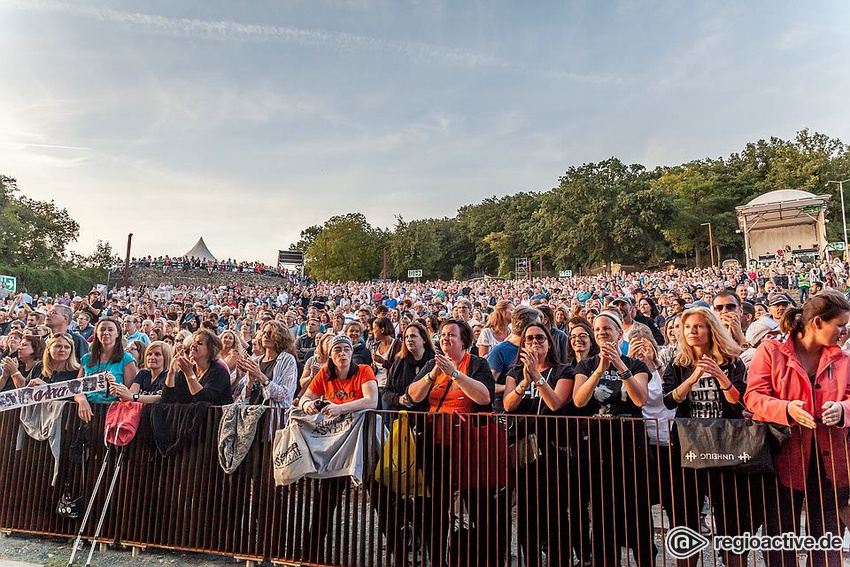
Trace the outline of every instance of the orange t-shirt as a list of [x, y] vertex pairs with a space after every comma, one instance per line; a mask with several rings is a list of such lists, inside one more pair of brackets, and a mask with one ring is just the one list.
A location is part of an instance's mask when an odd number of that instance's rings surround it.
[[362, 385], [367, 382], [377, 380], [370, 366], [366, 365], [358, 365], [358, 370], [350, 379], [340, 378], [333, 380], [328, 379], [327, 365], [322, 368], [309, 385], [309, 389], [315, 394], [334, 404], [340, 404], [358, 400], [363, 398]]
[[[442, 372], [436, 365], [431, 373], [434, 378], [434, 384], [429, 393], [429, 411], [443, 413], [470, 413], [474, 411], [472, 400], [454, 382], [450, 377]], [[468, 369], [471, 358], [470, 354], [466, 353], [458, 366], [458, 371], [468, 376]]]

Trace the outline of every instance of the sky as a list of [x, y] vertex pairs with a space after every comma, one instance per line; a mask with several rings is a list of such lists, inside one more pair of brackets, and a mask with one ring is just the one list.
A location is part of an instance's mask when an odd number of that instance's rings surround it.
[[80, 238], [68, 248], [90, 254], [97, 240], [107, 241], [123, 256], [128, 232], [133, 234], [133, 255], [181, 255], [202, 235], [216, 257], [275, 263], [278, 251], [297, 241], [301, 230], [337, 214], [362, 211], [373, 226], [392, 227], [398, 214], [407, 220], [454, 215], [458, 207], [492, 196], [551, 189], [568, 167], [613, 157], [651, 167], [731, 154], [752, 141], [773, 136], [791, 138], [804, 127], [850, 142], [849, 2], [586, 0], [582, 1], [300, 0], [106, 1], [0, 0], [0, 172], [16, 178], [23, 194], [63, 206], [81, 225]]

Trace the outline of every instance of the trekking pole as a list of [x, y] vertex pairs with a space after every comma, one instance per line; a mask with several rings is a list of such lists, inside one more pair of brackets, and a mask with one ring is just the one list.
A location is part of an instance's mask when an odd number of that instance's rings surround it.
[[121, 462], [124, 455], [123, 451], [120, 451], [116, 460], [115, 470], [106, 497], [105, 503], [93, 538], [91, 543], [91, 547], [86, 562], [86, 567], [90, 566], [95, 547], [108, 511], [109, 504], [115, 488], [121, 468]]
[[79, 529], [78, 534], [74, 542], [71, 555], [67, 565], [71, 567], [75, 559], [76, 554], [79, 548], [87, 522], [91, 513], [100, 486], [106, 470], [109, 460], [110, 451], [108, 447], [104, 457], [104, 461], [94, 486], [93, 491]]

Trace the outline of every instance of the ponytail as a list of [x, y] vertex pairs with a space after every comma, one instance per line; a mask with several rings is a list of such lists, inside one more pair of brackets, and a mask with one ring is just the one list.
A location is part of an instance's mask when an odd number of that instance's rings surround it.
[[780, 330], [784, 333], [791, 336], [795, 336], [804, 332], [805, 324], [803, 318], [803, 309], [794, 307], [796, 308], [789, 308], [784, 314], [779, 324]]
[[850, 302], [842, 293], [832, 289], [827, 289], [808, 299], [802, 307], [788, 309], [783, 316], [779, 328], [785, 333], [795, 336], [804, 334], [806, 326], [814, 319], [818, 317], [825, 321], [829, 321], [845, 313], [850, 311]]

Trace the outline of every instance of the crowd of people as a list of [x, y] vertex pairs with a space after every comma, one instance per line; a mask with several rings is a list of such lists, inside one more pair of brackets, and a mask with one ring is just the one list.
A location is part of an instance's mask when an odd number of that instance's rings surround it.
[[[542, 543], [549, 556], [595, 564], [618, 564], [621, 548], [632, 549], [638, 565], [654, 565], [657, 549], [653, 539], [651, 505], [661, 502], [675, 522], [702, 531], [710, 514], [714, 534], [734, 535], [762, 528], [767, 534], [796, 531], [801, 513], [808, 509], [807, 533], [844, 532], [840, 518], [850, 499], [844, 429], [850, 422], [850, 382], [848, 264], [835, 261], [809, 265], [786, 262], [747, 270], [741, 266], [537, 279], [373, 283], [290, 281], [278, 286], [178, 286], [118, 288], [105, 293], [9, 296], [0, 307], [0, 391], [109, 372], [109, 389], [75, 398], [80, 419], [91, 420], [93, 404], [119, 400], [226, 405], [238, 400], [329, 416], [366, 409], [407, 410], [437, 414], [500, 413], [523, 416], [573, 416], [601, 425], [560, 431], [536, 431], [537, 452], [552, 458], [529, 459], [535, 480], [516, 487], [519, 544], [529, 565], [538, 565]], [[733, 472], [708, 471], [697, 475], [682, 474], [673, 420], [676, 416], [714, 420], [746, 417], [795, 427], [777, 455], [777, 488], [761, 482], [759, 492]], [[452, 495], [444, 490], [428, 499], [429, 529], [422, 544], [433, 561], [446, 557]], [[430, 445], [422, 464], [428, 478], [450, 483], [453, 454], [444, 443], [449, 434], [431, 430], [419, 440]], [[505, 492], [486, 488], [468, 493], [470, 511], [483, 509], [473, 499], [507, 499]], [[571, 438], [605, 450], [591, 459], [563, 445]], [[499, 540], [498, 521], [471, 518], [486, 527], [477, 533], [484, 542]], [[674, 487], [660, 493], [647, 480], [656, 466]], [[397, 527], [383, 525], [391, 553], [403, 553], [392, 533]], [[794, 564], [793, 552], [768, 555], [770, 564]], [[196, 268], [205, 265], [192, 259], [171, 259], [169, 265]], [[814, 564], [834, 564], [834, 553], [814, 555]], [[731, 494], [741, 502], [764, 501], [764, 506], [729, 506]], [[506, 546], [495, 546], [493, 562], [503, 562]], [[258, 266], [232, 263], [225, 270], [256, 270]], [[744, 555], [729, 554], [725, 564], [744, 564]], [[166, 259], [147, 259], [142, 264], [166, 267]], [[311, 542], [319, 540], [327, 526], [316, 526]], [[628, 432], [609, 424], [628, 419]]]
[[[149, 256], [140, 258], [131, 258], [129, 265], [134, 268], [157, 268], [167, 273], [169, 269], [182, 271], [197, 270], [205, 270], [210, 274], [215, 272], [240, 273], [251, 273], [263, 275], [282, 277], [295, 283], [302, 283], [310, 280], [304, 277], [297, 271], [285, 268], [270, 266], [258, 261], [253, 262], [237, 261], [232, 259], [222, 260], [205, 259], [193, 256], [171, 257], [167, 255], [156, 257]], [[113, 269], [117, 270], [123, 269], [123, 264]]]

